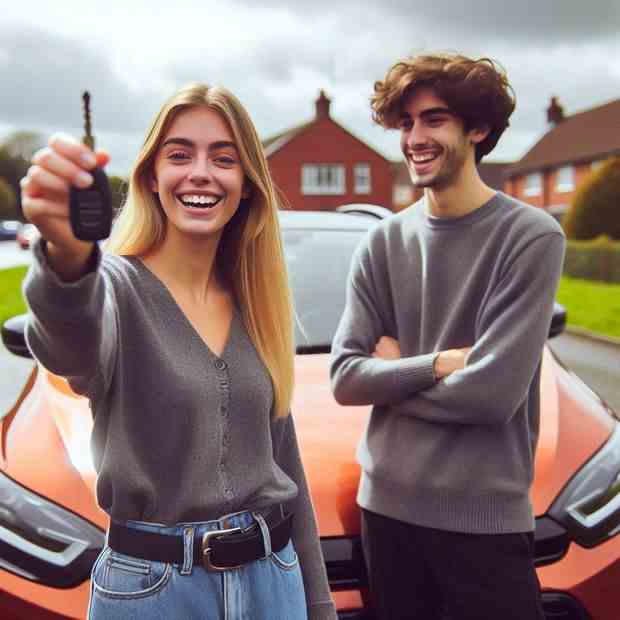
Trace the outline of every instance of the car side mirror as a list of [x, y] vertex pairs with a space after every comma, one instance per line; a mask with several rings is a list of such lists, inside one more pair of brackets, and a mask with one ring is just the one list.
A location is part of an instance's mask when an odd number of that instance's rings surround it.
[[24, 332], [28, 316], [27, 314], [21, 314], [13, 317], [7, 320], [2, 326], [1, 333], [3, 342], [8, 351], [17, 356], [33, 359], [33, 357], [27, 345]]
[[566, 324], [566, 311], [564, 307], [555, 301], [554, 305], [554, 309], [549, 331], [548, 337], [552, 338], [559, 335], [564, 332]]

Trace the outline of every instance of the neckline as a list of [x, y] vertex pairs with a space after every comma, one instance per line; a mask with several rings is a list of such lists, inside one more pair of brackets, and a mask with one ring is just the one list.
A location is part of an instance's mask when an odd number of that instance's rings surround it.
[[237, 308], [233, 299], [232, 308], [232, 313], [225, 342], [221, 352], [217, 354], [194, 326], [176, 300], [167, 285], [152, 271], [146, 266], [140, 257], [134, 255], [125, 257], [133, 264], [137, 266], [138, 270], [142, 273], [146, 273], [147, 277], [154, 283], [156, 287], [162, 291], [167, 300], [181, 317], [183, 321], [193, 335], [193, 337], [201, 343], [210, 356], [218, 360], [224, 360], [233, 338], [233, 333], [236, 325], [237, 313]]
[[493, 196], [479, 207], [472, 211], [462, 216], [451, 218], [434, 216], [429, 213], [426, 196], [422, 200], [422, 215], [427, 226], [434, 229], [453, 229], [471, 225], [487, 216], [491, 212], [495, 209], [499, 200], [501, 192], [497, 191]]

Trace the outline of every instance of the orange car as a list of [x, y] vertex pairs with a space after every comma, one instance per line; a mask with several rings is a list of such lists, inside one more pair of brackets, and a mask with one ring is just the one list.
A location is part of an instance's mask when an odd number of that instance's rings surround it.
[[[91, 417], [87, 401], [75, 395], [64, 380], [36, 365], [15, 406], [3, 416], [0, 431], [0, 616], [3, 620], [84, 618], [88, 601], [90, 568], [104, 543], [107, 516], [96, 505], [94, 491], [95, 476], [89, 450]], [[355, 500], [359, 471], [353, 455], [367, 420], [368, 408], [338, 406], [331, 394], [328, 374], [330, 342], [344, 304], [344, 291], [351, 255], [361, 236], [385, 214], [382, 209], [352, 205], [337, 213], [282, 212], [281, 223], [297, 311], [303, 330], [298, 332], [297, 384], [294, 408], [302, 454], [315, 505], [329, 577], [341, 619], [373, 619], [366, 592], [363, 560], [359, 537], [359, 515]], [[617, 592], [620, 574], [620, 428], [612, 410], [546, 349], [543, 364], [541, 425], [533, 497], [536, 515], [536, 561], [543, 590], [543, 605], [549, 620], [617, 620], [620, 616]], [[4, 325], [3, 337], [6, 347], [16, 355], [29, 356], [23, 337], [24, 317], [15, 317]], [[559, 308], [552, 324], [552, 335], [561, 332], [566, 318]]]

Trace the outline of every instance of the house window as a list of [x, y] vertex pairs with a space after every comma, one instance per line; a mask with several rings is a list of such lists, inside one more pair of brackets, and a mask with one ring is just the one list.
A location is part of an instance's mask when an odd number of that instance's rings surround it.
[[413, 188], [409, 185], [395, 185], [393, 192], [393, 202], [397, 205], [405, 205], [411, 204], [414, 198]]
[[369, 164], [356, 164], [354, 167], [354, 192], [357, 194], [367, 194], [371, 193], [371, 169]]
[[527, 175], [526, 180], [524, 192], [524, 196], [539, 196], [542, 192], [542, 173], [534, 173]]
[[557, 170], [556, 183], [556, 191], [561, 192], [570, 192], [574, 190], [574, 170], [573, 166], [563, 166]]
[[340, 195], [345, 194], [345, 169], [344, 165], [336, 164], [306, 164], [302, 166], [302, 194], [307, 195]]

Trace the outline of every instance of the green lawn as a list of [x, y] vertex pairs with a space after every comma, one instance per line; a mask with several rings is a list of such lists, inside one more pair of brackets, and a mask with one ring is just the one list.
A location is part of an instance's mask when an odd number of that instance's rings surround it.
[[9, 269], [0, 271], [0, 326], [6, 320], [12, 316], [23, 313], [27, 310], [21, 294], [21, 284], [28, 267], [16, 267]]
[[[620, 338], [620, 284], [607, 284], [598, 282], [562, 277], [557, 297], [558, 301], [566, 307], [569, 325], [575, 325], [604, 335]], [[13, 315], [25, 312], [26, 308], [21, 295], [21, 282], [27, 269], [26, 267], [18, 267], [0, 271], [0, 324]]]
[[557, 300], [566, 307], [568, 324], [587, 329], [605, 335], [620, 338], [620, 284], [610, 284], [593, 281], [563, 277], [561, 281], [557, 296]]

